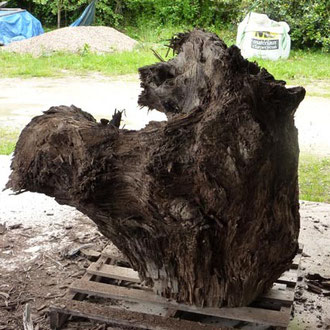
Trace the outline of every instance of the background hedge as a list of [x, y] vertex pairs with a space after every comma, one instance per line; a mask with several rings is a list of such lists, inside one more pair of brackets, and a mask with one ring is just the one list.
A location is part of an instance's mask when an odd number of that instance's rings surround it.
[[[293, 48], [317, 48], [328, 52], [330, 48], [329, 34], [330, 30], [330, 11], [329, 0], [266, 0], [260, 1], [250, 0], [134, 0], [98, 0], [96, 12], [96, 25], [112, 26], [122, 30], [129, 26], [142, 27], [180, 26], [194, 26], [217, 29], [224, 29], [237, 24], [251, 10], [266, 14], [272, 19], [285, 21], [290, 25]], [[47, 27], [56, 26], [56, 17], [58, 1], [61, 1], [62, 11], [62, 26], [68, 25], [78, 18], [90, 0], [10, 0], [8, 6], [25, 8], [41, 20], [42, 24]]]

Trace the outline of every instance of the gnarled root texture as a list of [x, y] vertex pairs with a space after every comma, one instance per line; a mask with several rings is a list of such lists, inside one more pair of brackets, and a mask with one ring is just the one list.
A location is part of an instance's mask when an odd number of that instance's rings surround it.
[[246, 306], [270, 286], [290, 264], [298, 248], [299, 215], [297, 169], [299, 152], [294, 117], [295, 111], [306, 93], [302, 87], [286, 88], [284, 81], [277, 81], [265, 70], [242, 58], [237, 47], [228, 47], [214, 34], [196, 30], [177, 35], [170, 44], [177, 56], [173, 59], [139, 69], [143, 90], [139, 98], [139, 104], [166, 113], [168, 122], [152, 122], [139, 132], [119, 129], [106, 121], [98, 124], [92, 116], [73, 106], [52, 107], [42, 115], [34, 118], [22, 132], [16, 147], [11, 174], [7, 187], [19, 192], [27, 190], [53, 196], [59, 203], [73, 206], [91, 218], [99, 228], [127, 257], [142, 279], [158, 293], [181, 302], [203, 306]]

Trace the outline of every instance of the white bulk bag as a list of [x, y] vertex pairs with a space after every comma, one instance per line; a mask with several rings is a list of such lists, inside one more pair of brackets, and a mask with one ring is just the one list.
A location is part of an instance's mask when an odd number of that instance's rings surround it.
[[251, 12], [244, 19], [239, 25], [237, 35], [236, 44], [241, 50], [242, 56], [246, 58], [254, 57], [258, 57], [271, 60], [286, 59], [289, 57], [291, 42], [288, 32], [290, 31], [289, 25], [285, 22], [277, 22], [269, 19], [267, 15]]

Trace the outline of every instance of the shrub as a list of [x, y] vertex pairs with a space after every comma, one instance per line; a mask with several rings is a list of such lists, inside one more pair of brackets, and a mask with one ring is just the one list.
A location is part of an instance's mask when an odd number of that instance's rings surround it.
[[[113, 26], [119, 28], [130, 26], [140, 27], [144, 26], [158, 28], [162, 26], [196, 26], [212, 29], [217, 28], [222, 30], [232, 24], [236, 24], [251, 10], [264, 13], [274, 20], [285, 21], [290, 25], [293, 48], [321, 48], [325, 51], [329, 51], [330, 45], [329, 33], [330, 29], [330, 8], [328, 4], [329, 0], [209, 0], [98, 0], [96, 8], [96, 25], [102, 25]], [[44, 26], [56, 26], [57, 1], [61, 1], [63, 14], [62, 15], [64, 25], [71, 24], [81, 13], [84, 8], [91, 0], [10, 0], [9, 5], [13, 7], [18, 6], [26, 8], [39, 18]]]

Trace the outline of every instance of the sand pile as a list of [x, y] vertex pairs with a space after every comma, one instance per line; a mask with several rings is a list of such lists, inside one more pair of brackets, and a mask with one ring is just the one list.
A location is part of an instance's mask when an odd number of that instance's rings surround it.
[[131, 51], [137, 44], [137, 42], [124, 34], [110, 27], [98, 26], [83, 26], [79, 27], [67, 27], [56, 30], [28, 39], [11, 43], [7, 46], [3, 47], [4, 50], [20, 53], [29, 53], [38, 56], [51, 53], [55, 51], [73, 52], [74, 53], [80, 52], [85, 49], [98, 53], [104, 53], [118, 51]]

